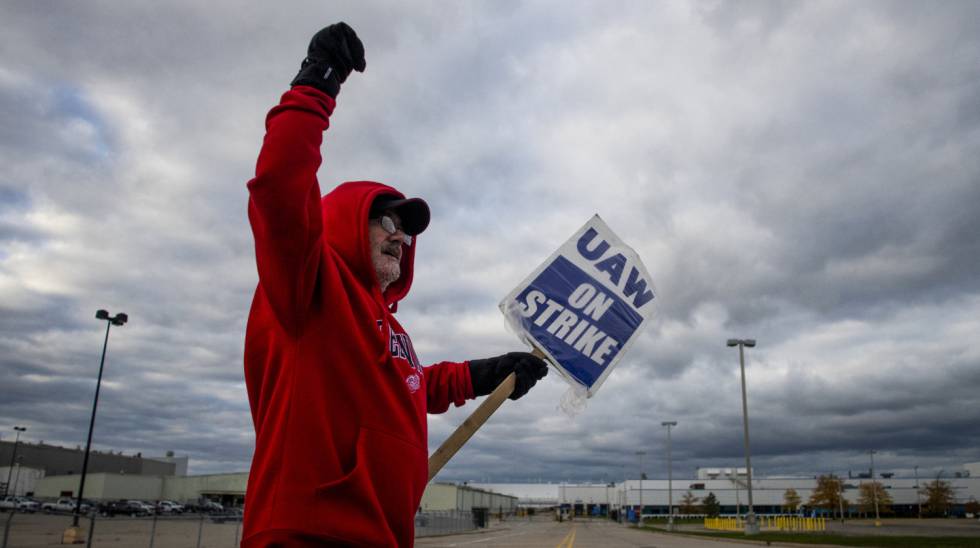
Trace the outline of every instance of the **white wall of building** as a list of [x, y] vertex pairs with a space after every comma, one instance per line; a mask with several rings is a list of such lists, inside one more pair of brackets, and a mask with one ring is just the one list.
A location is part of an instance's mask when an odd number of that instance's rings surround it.
[[[712, 492], [722, 506], [746, 506], [748, 499], [745, 478], [735, 481], [728, 479], [708, 480], [702, 479], [676, 478], [669, 487], [667, 479], [645, 480], [630, 480], [608, 486], [596, 484], [470, 484], [476, 487], [515, 496], [521, 506], [546, 506], [558, 504], [609, 504], [613, 509], [622, 506], [639, 506], [641, 497], [644, 506], [667, 507], [671, 486], [673, 503], [676, 508], [687, 491], [700, 500]], [[794, 489], [805, 505], [816, 486], [817, 478], [753, 478], [753, 501], [756, 506], [782, 506], [787, 489]], [[895, 505], [916, 505], [919, 491], [931, 479], [899, 478], [878, 478], [892, 498]], [[980, 476], [961, 478], [942, 478], [952, 484], [957, 502], [964, 503], [972, 497], [980, 499]], [[853, 504], [857, 504], [860, 484], [870, 479], [842, 478], [845, 486], [844, 499]]]
[[[37, 482], [44, 477], [45, 473], [43, 469], [33, 468], [17, 465], [10, 467], [0, 467], [0, 492], [6, 492], [11, 495], [23, 496], [29, 493], [35, 493]], [[6, 485], [9, 477], [10, 486]]]
[[[144, 476], [120, 474], [94, 473], [86, 475], [84, 498], [95, 500], [135, 499], [140, 500], [158, 500], [162, 488], [163, 476]], [[65, 496], [77, 497], [81, 475], [74, 475], [49, 476], [42, 479], [38, 482], [35, 496], [41, 499], [53, 499]]]
[[486, 489], [447, 483], [430, 483], [426, 488], [419, 507], [424, 511], [439, 511], [456, 510], [469, 511], [475, 509], [487, 509], [493, 512], [499, 512], [510, 513], [516, 510], [518, 505], [516, 497], [493, 492]]
[[180, 477], [176, 476], [163, 478], [161, 493], [158, 497], [162, 500], [171, 500], [180, 502], [195, 501], [201, 496], [244, 495], [248, 478], [248, 473], [243, 473], [218, 474]]

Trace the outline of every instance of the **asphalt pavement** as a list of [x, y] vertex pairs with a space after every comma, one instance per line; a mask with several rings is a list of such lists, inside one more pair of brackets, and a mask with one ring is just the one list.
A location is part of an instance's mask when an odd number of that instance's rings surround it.
[[[648, 530], [641, 530], [606, 520], [593, 520], [585, 519], [561, 522], [553, 521], [523, 521], [517, 519], [495, 524], [484, 532], [416, 539], [416, 547], [497, 547], [520, 548], [543, 547], [574, 548], [614, 548], [637, 547], [662, 548], [709, 548], [727, 546], [745, 547], [760, 544], [666, 534]], [[774, 542], [771, 546], [780, 546]]]

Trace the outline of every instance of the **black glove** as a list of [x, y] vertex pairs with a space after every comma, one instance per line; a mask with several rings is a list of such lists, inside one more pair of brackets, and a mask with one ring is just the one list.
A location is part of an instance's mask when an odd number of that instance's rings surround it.
[[347, 78], [353, 69], [363, 73], [366, 67], [364, 47], [354, 30], [343, 21], [322, 29], [314, 35], [308, 48], [307, 57], [303, 60], [300, 71], [291, 83], [291, 86], [302, 85], [312, 86], [335, 98], [339, 92], [340, 86]]
[[509, 399], [516, 400], [525, 395], [536, 382], [547, 374], [548, 370], [547, 364], [541, 359], [527, 352], [513, 352], [497, 357], [479, 360], [471, 360], [469, 364], [471, 379], [475, 396], [483, 396], [489, 394], [512, 372], [516, 373], [516, 379], [515, 388]]

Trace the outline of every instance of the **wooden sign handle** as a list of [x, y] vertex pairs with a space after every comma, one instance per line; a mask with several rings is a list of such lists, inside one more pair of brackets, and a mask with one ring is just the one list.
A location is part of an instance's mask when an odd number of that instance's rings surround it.
[[[428, 479], [430, 482], [444, 466], [503, 403], [514, 391], [516, 380], [516, 374], [511, 372], [481, 404], [442, 444], [428, 459]], [[545, 355], [536, 348], [531, 352], [536, 356], [543, 359]]]

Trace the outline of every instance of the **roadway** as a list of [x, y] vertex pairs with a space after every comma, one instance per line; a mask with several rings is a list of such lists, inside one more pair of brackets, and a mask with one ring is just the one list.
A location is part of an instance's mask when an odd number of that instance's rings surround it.
[[633, 547], [668, 548], [709, 548], [727, 546], [748, 546], [743, 542], [727, 541], [667, 534], [645, 530], [640, 530], [605, 520], [578, 519], [564, 522], [536, 520], [528, 521], [515, 520], [494, 524], [489, 530], [467, 534], [417, 538], [415, 545], [419, 547], [495, 547], [528, 548], [534, 547], [585, 548], [595, 547], [610, 548]]

